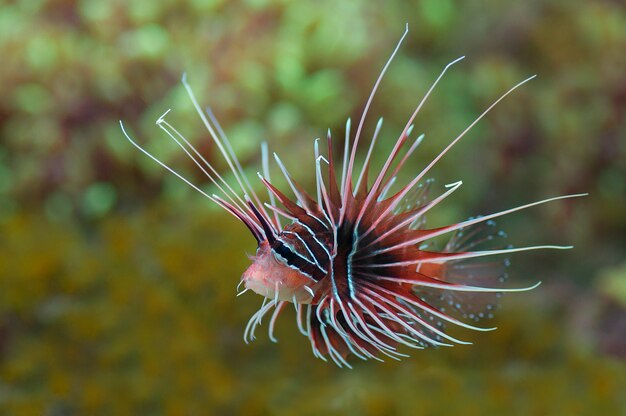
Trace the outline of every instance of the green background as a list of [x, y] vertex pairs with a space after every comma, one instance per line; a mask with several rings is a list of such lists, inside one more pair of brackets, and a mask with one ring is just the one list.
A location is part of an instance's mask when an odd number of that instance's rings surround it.
[[[426, 0], [376, 2], [356, 1], [102, 1], [24, 0], [0, 2], [0, 413], [20, 415], [226, 414], [626, 414], [626, 178], [626, 9], [617, 1], [530, 0], [525, 2]], [[461, 333], [476, 345], [415, 352], [403, 362], [355, 362], [355, 370], [342, 370], [313, 358], [307, 339], [298, 334], [291, 309], [279, 321], [276, 346], [262, 332], [252, 345], [242, 343], [243, 328], [262, 300], [251, 293], [235, 299], [235, 288], [256, 246], [245, 228], [134, 149], [122, 136], [118, 122], [122, 118], [136, 139], [170, 165], [202, 184], [202, 176], [153, 123], [166, 109], [173, 108], [169, 117], [228, 178], [227, 168], [210, 142], [179, 81], [184, 71], [200, 101], [214, 109], [255, 184], [263, 139], [279, 153], [297, 179], [310, 189], [313, 184], [313, 140], [330, 129], [339, 139], [347, 116], [357, 120], [376, 77], [408, 22], [410, 31], [373, 104], [365, 133], [370, 135], [379, 114], [386, 118], [374, 162], [379, 166], [415, 106], [445, 64], [464, 54], [468, 57], [448, 72], [416, 121], [415, 132], [427, 135], [402, 180], [414, 175], [505, 90], [535, 72], [539, 76], [504, 101], [432, 170], [434, 196], [448, 183], [463, 179], [464, 186], [428, 216], [431, 227], [561, 194], [590, 192], [589, 198], [556, 202], [500, 219], [512, 245], [557, 244], [577, 246], [571, 251], [532, 252], [512, 256], [510, 286], [544, 283], [532, 292], [505, 296], [490, 333]]]

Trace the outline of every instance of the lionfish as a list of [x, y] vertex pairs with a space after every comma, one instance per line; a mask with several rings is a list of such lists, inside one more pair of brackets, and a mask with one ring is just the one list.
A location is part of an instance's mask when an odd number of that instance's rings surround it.
[[[472, 343], [457, 339], [448, 333], [446, 326], [453, 325], [478, 331], [489, 331], [495, 329], [476, 326], [474, 321], [491, 316], [501, 293], [532, 290], [542, 282], [523, 288], [496, 287], [507, 277], [504, 271], [508, 261], [486, 263], [481, 257], [539, 249], [568, 249], [572, 246], [489, 247], [490, 243], [505, 234], [495, 228], [493, 218], [552, 201], [586, 195], [577, 194], [554, 197], [437, 228], [425, 229], [425, 214], [458, 189], [463, 181], [446, 185], [447, 190], [430, 201], [426, 196], [433, 181], [424, 179], [432, 167], [480, 120], [505, 97], [535, 76], [527, 78], [508, 90], [485, 110], [407, 184], [392, 192], [399, 173], [425, 136], [411, 139], [414, 120], [438, 83], [449, 68], [465, 57], [460, 57], [445, 66], [414, 110], [381, 169], [369, 185], [370, 161], [383, 121], [378, 121], [362, 166], [357, 170], [355, 163], [363, 128], [371, 103], [384, 75], [408, 32], [408, 25], [373, 86], [352, 141], [350, 118], [347, 123], [339, 178], [330, 129], [327, 135], [327, 154], [321, 155], [319, 138], [314, 141], [316, 196], [311, 196], [293, 179], [277, 154], [272, 154], [296, 200], [291, 198], [271, 184], [267, 143], [262, 144], [262, 172], [257, 174], [268, 192], [268, 202], [264, 202], [251, 185], [228, 139], [210, 108], [202, 110], [184, 75], [182, 82], [195, 109], [233, 174], [239, 189], [234, 189], [184, 136], [165, 119], [168, 111], [155, 122], [191, 159], [223, 195], [208, 194], [137, 144], [120, 125], [125, 136], [135, 147], [200, 193], [233, 215], [247, 227], [259, 246], [240, 282], [246, 288], [264, 297], [260, 308], [250, 319], [243, 334], [246, 342], [255, 338], [255, 329], [273, 308], [268, 328], [270, 340], [276, 342], [273, 332], [278, 316], [290, 302], [295, 307], [297, 328], [309, 338], [313, 354], [326, 362], [328, 357], [339, 366], [351, 367], [348, 356], [383, 361], [383, 355], [395, 359], [409, 356], [397, 349], [402, 346], [416, 349]], [[436, 250], [430, 241], [449, 232], [452, 236], [442, 249]], [[403, 152], [410, 139], [412, 144]]]

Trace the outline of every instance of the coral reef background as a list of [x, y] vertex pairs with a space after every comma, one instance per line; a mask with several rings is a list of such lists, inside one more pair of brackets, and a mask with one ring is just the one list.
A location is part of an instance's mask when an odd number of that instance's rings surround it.
[[[0, 3], [0, 413], [16, 415], [339, 414], [626, 414], [626, 72], [626, 7], [619, 1], [574, 2], [558, 0], [456, 2], [441, 0], [320, 2], [276, 0], [219, 1], [19, 0]], [[137, 138], [166, 162], [201, 182], [201, 175], [153, 124], [170, 107], [171, 119], [225, 173], [226, 167], [209, 141], [178, 80], [184, 71], [202, 103], [212, 106], [252, 177], [259, 168], [261, 140], [268, 140], [300, 181], [313, 185], [312, 139], [324, 135], [328, 127], [340, 137], [347, 117], [357, 118], [375, 79], [407, 22], [411, 30], [373, 105], [366, 131], [371, 132], [379, 114], [385, 117], [380, 159], [442, 66], [461, 55], [468, 57], [447, 74], [416, 121], [416, 131], [427, 135], [411, 168], [418, 171], [505, 89], [535, 72], [539, 77], [499, 105], [433, 170], [433, 193], [459, 178], [465, 182], [460, 191], [429, 217], [429, 224], [442, 224], [565, 193], [590, 192], [586, 199], [560, 202], [515, 214], [499, 222], [514, 244], [574, 244], [573, 251], [513, 255], [509, 284], [519, 286], [542, 280], [544, 285], [529, 293], [504, 296], [491, 334], [461, 333], [473, 346], [423, 351], [402, 362], [358, 363], [353, 371], [341, 370], [315, 359], [288, 313], [279, 321], [276, 346], [262, 332], [252, 346], [242, 343], [243, 327], [262, 299], [251, 295], [234, 298], [236, 284], [256, 246], [243, 227], [138, 152], [122, 137], [117, 120], [122, 118]]]

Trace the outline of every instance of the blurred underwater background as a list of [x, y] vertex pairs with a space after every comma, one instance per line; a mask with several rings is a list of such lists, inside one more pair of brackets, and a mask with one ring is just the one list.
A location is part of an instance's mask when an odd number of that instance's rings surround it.
[[[15, 415], [336, 415], [456, 414], [569, 415], [626, 414], [626, 75], [626, 3], [619, 0], [579, 2], [556, 0], [454, 2], [450, 0], [371, 1], [203, 0], [176, 1], [0, 0], [0, 414]], [[489, 333], [458, 332], [475, 345], [414, 351], [403, 362], [353, 362], [354, 370], [339, 369], [312, 356], [308, 339], [298, 333], [291, 309], [280, 318], [276, 332], [279, 344], [270, 343], [263, 324], [255, 342], [247, 346], [242, 339], [244, 327], [263, 299], [251, 293], [235, 298], [235, 288], [257, 246], [244, 226], [133, 148], [120, 131], [119, 119], [139, 142], [173, 168], [203, 184], [202, 174], [154, 123], [170, 107], [168, 118], [231, 180], [227, 167], [210, 141], [179, 80], [184, 72], [202, 105], [211, 105], [258, 190], [262, 140], [278, 153], [296, 178], [310, 190], [314, 184], [313, 140], [331, 130], [341, 146], [346, 118], [358, 119], [375, 80], [408, 22], [410, 30], [372, 105], [364, 137], [369, 138], [380, 115], [385, 117], [374, 166], [380, 166], [416, 105], [444, 66], [462, 54], [468, 57], [447, 73], [416, 120], [415, 131], [426, 136], [400, 183], [414, 175], [508, 88], [536, 72], [539, 76], [500, 103], [432, 170], [432, 193], [438, 195], [448, 183], [463, 180], [463, 187], [428, 216], [428, 226], [438, 226], [561, 194], [589, 192], [589, 197], [552, 203], [503, 217], [498, 223], [514, 246], [546, 244], [575, 245], [573, 250], [512, 254], [508, 287], [544, 283], [532, 292], [504, 295]]]

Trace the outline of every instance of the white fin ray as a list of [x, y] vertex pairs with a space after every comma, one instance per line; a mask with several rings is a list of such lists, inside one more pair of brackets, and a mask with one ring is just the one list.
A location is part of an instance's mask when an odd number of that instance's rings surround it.
[[[423, 301], [418, 302], [402, 294], [394, 292], [383, 287], [377, 287], [377, 289], [403, 300], [425, 311], [433, 315], [450, 323], [469, 329], [476, 331], [485, 332], [492, 331], [498, 328], [493, 327], [487, 328], [477, 327], [466, 323], [443, 313]], [[369, 283], [365, 283], [366, 285], [370, 285]]]
[[345, 214], [345, 208], [347, 205], [348, 194], [352, 192], [352, 189], [348, 189], [348, 185], [350, 184], [359, 141], [362, 129], [368, 112], [376, 92], [388, 68], [408, 33], [408, 24], [406, 24], [404, 32], [393, 51], [380, 73], [371, 91], [363, 111], [356, 131], [355, 138], [347, 168], [346, 179], [342, 193], [342, 209], [340, 215], [340, 223], [341, 223]]
[[294, 194], [300, 205], [307, 213], [311, 214], [307, 206], [306, 202], [304, 198], [298, 190], [293, 182], [290, 175], [285, 166], [277, 154], [278, 153], [273, 153], [275, 160]]
[[[445, 186], [451, 188], [417, 211], [417, 212], [395, 226], [378, 236], [366, 245], [359, 249], [363, 251], [397, 231], [411, 224], [420, 217], [424, 215], [432, 208], [445, 199], [458, 189], [462, 185], [463, 181], [459, 181]], [[368, 230], [367, 230], [358, 237], [362, 239], [372, 231], [379, 224], [383, 217], [379, 217]], [[359, 259], [369, 257], [374, 254], [371, 254], [359, 257]]]
[[[501, 101], [522, 85], [536, 77], [536, 75], [534, 75], [518, 83], [503, 94], [486, 109], [450, 143], [407, 185], [397, 194], [393, 197], [396, 201], [400, 201], [413, 187], [419, 183], [435, 164], [455, 145], [486, 115]], [[383, 212], [383, 215], [388, 215], [389, 208]]]
[[237, 156], [232, 147], [231, 143], [217, 118], [210, 107], [206, 107], [206, 112], [216, 129], [220, 139], [229, 153], [238, 172], [246, 185], [249, 192], [252, 196], [257, 205], [263, 213], [266, 218], [269, 219], [268, 213], [264, 210], [263, 205], [261, 200], [250, 183], [245, 173]]
[[[225, 180], [203, 156], [198, 151], [181, 133], [163, 118], [169, 113], [169, 110], [159, 118], [156, 123], [158, 127], [166, 133], [185, 153], [213, 184], [215, 184], [222, 193], [236, 206], [243, 211], [251, 212], [250, 209], [238, 193], [234, 191], [230, 185]], [[223, 189], [220, 182], [230, 191], [230, 194]], [[191, 149], [196, 156], [192, 155], [187, 148]], [[240, 202], [236, 202], [233, 198], [234, 196]], [[205, 165], [209, 169], [210, 173], [205, 169]], [[183, 143], [187, 146], [186, 148]]]
[[[181, 81], [194, 108], [208, 131], [211, 138], [218, 148], [231, 170], [242, 191], [246, 194], [250, 192], [260, 206], [261, 213], [266, 216], [267, 223], [272, 224], [271, 219], [260, 202], [256, 194], [249, 184], [243, 170], [239, 171], [237, 167], [241, 168], [240, 164], [233, 151], [233, 160], [229, 155], [229, 151], [232, 152], [232, 147], [226, 137], [224, 144], [222, 141], [226, 136], [220, 137], [219, 131], [223, 132], [218, 124], [214, 127], [209, 120], [206, 113], [201, 108], [187, 80], [186, 74], [183, 74]], [[208, 115], [213, 115], [209, 109]], [[247, 183], [248, 188], [245, 187]]]
[[[461, 260], [492, 255], [507, 254], [517, 252], [545, 249], [549, 249], [564, 250], [574, 248], [572, 246], [539, 245], [541, 246], [534, 246], [506, 249], [476, 251], [472, 252], [452, 253], [441, 253], [441, 257], [429, 257], [424, 259], [385, 263], [371, 263], [354, 267], [355, 269], [370, 268], [378, 268], [402, 266], [417, 265], [424, 263], [444, 263], [448, 261]], [[388, 250], [384, 249], [376, 252], [379, 253]]]
[[426, 93], [407, 122], [405, 127], [383, 167], [374, 183], [370, 192], [363, 205], [363, 208], [359, 214], [356, 223], [359, 224], [361, 219], [364, 214], [366, 209], [372, 201], [373, 196], [375, 195], [385, 176], [391, 164], [408, 137], [407, 134], [412, 125], [414, 120], [432, 92], [441, 79], [450, 67], [466, 57], [462, 56], [447, 64]]
[[[384, 118], [380, 117], [375, 128], [375, 130], [370, 143], [366, 157], [363, 163], [362, 168], [355, 186], [354, 187], [355, 190], [358, 190], [363, 179], [365, 172], [369, 167], [370, 161], [371, 156], [382, 126]], [[364, 185], [367, 186], [367, 184]]]
[[[422, 318], [418, 316], [409, 309], [399, 303], [395, 303], [391, 302], [387, 299], [379, 294], [374, 290], [371, 289], [371, 285], [366, 285], [369, 287], [365, 290], [369, 292], [371, 296], [373, 296], [380, 300], [386, 303], [397, 310], [405, 313], [409, 317], [414, 320], [418, 324], [441, 337], [458, 344], [467, 345], [471, 345], [471, 342], [463, 341], [453, 337], [438, 329], [434, 327]], [[448, 344], [442, 344], [448, 346]]]
[[348, 118], [346, 123], [345, 132], [345, 137], [343, 155], [343, 157], [341, 183], [340, 191], [343, 192], [346, 180], [347, 169], [349, 152], [350, 133], [351, 127], [351, 120], [352, 119]]
[[278, 317], [278, 316], [284, 307], [286, 303], [285, 301], [280, 301], [282, 302], [279, 302], [274, 311], [270, 320], [270, 322], [268, 328], [268, 335], [271, 341], [275, 343], [279, 341], [273, 336], [276, 321]]
[[580, 194], [573, 194], [549, 198], [491, 214], [464, 221], [459, 223], [425, 232], [424, 235], [412, 240], [408, 240], [402, 243], [387, 247], [378, 251], [380, 253], [397, 249], [402, 247], [414, 245], [419, 243], [468, 226], [483, 222], [505, 215], [528, 208], [557, 200], [573, 198], [586, 196], [589, 194], [584, 193]]
[[[262, 166], [263, 174], [270, 183], [271, 181], [270, 171], [269, 168], [268, 145], [266, 141], [263, 141], [261, 145], [262, 155]], [[274, 210], [274, 215], [275, 223], [278, 229], [281, 230], [282, 226], [278, 213]], [[267, 191], [268, 195], [271, 205], [276, 206], [275, 195], [268, 189]], [[261, 205], [267, 206], [265, 203]]]

